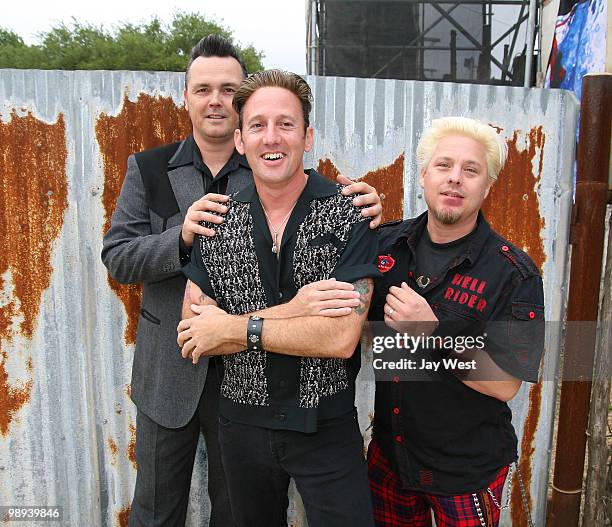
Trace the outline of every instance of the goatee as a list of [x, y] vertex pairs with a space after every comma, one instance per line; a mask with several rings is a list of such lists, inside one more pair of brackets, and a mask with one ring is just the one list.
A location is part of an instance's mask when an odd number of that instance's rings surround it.
[[447, 209], [442, 209], [440, 210], [433, 210], [434, 216], [441, 224], [446, 225], [452, 225], [456, 223], [460, 219], [461, 213]]

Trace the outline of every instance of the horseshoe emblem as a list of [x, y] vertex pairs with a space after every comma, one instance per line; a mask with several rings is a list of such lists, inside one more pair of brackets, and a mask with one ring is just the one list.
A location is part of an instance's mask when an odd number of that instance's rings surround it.
[[417, 283], [419, 287], [423, 289], [427, 287], [430, 283], [430, 281], [431, 281], [429, 277], [425, 277], [421, 274], [416, 280]]

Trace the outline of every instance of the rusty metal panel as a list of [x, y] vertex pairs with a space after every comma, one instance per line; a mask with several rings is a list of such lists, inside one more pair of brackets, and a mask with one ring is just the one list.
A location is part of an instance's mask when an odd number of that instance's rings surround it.
[[[126, 525], [135, 477], [135, 409], [129, 398], [130, 373], [140, 291], [110, 282], [99, 257], [102, 233], [107, 226], [121, 183], [129, 153], [181, 138], [190, 127], [181, 105], [183, 77], [182, 73], [115, 72], [79, 72], [0, 70], [0, 162], [2, 222], [0, 337], [0, 504], [64, 506], [64, 525]], [[567, 245], [577, 104], [572, 95], [564, 91], [403, 81], [308, 77], [315, 96], [313, 115], [317, 141], [306, 162], [330, 176], [340, 173], [372, 182], [385, 196], [385, 220], [412, 216], [425, 208], [415, 175], [414, 152], [421, 129], [439, 115], [465, 115], [480, 118], [497, 127], [509, 143], [510, 159], [491, 196], [486, 210], [495, 227], [531, 253], [544, 272], [548, 320], [561, 320], [565, 300]], [[521, 440], [522, 469], [528, 479], [536, 525], [543, 523], [554, 398], [554, 379], [560, 342], [558, 334], [549, 333], [544, 368], [547, 381], [534, 388], [524, 387], [512, 406]], [[204, 487], [205, 452], [198, 449], [187, 525], [203, 525], [209, 508]], [[365, 367], [358, 383], [360, 422], [365, 430], [372, 418], [373, 373]], [[502, 525], [524, 525], [516, 492], [512, 516], [503, 517]], [[306, 525], [299, 501], [293, 501], [289, 513], [291, 525]]]
[[[100, 260], [101, 239], [118, 193], [129, 153], [171, 140], [187, 132], [185, 112], [181, 110], [183, 77], [173, 73], [0, 71], [0, 163], [2, 210], [2, 267], [0, 401], [0, 505], [63, 505], [63, 525], [126, 525], [135, 478], [135, 409], [128, 397], [137, 307], [132, 288], [114, 289]], [[208, 508], [201, 477], [204, 458], [200, 450], [191, 513], [194, 525], [207, 516]]]

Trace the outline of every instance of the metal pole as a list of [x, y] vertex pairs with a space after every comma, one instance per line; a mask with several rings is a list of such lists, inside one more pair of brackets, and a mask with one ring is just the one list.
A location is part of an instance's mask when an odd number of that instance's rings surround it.
[[[508, 70], [514, 54], [514, 50], [516, 42], [520, 28], [520, 24], [517, 22], [516, 28], [513, 35], [511, 44], [509, 49], [508, 58], [508, 62], [504, 62], [504, 68], [501, 70], [504, 71], [504, 69]], [[522, 2], [518, 18], [518, 20], [521, 24], [524, 16], [524, 9], [526, 4]], [[509, 79], [514, 79], [514, 75], [509, 75]], [[528, 19], [529, 12], [527, 16]]]
[[542, 45], [543, 33], [543, 6], [544, 2], [542, 2], [542, 7], [540, 11], [540, 17], [538, 25], [538, 58], [537, 62], [536, 83], [536, 87], [544, 88], [544, 79], [546, 71], [546, 65], [542, 65], [543, 53]]
[[318, 0], [319, 4], [319, 10], [317, 13], [318, 28], [319, 32], [317, 60], [317, 75], [327, 75], [326, 62], [326, 47], [327, 43], [326, 41], [327, 33], [326, 10], [326, 4], [325, 0]]
[[[421, 45], [422, 47], [419, 52], [419, 67], [418, 80], [425, 80], [425, 75], [424, 52], [424, 45], [425, 41], [424, 37], [426, 32], [426, 30], [421, 31]], [[424, 28], [425, 26], [425, 5], [423, 2], [421, 5], [421, 27]]]
[[529, 7], [529, 13], [527, 29], [526, 44], [526, 54], [524, 81], [524, 87], [531, 87], [531, 76], [535, 36], [535, 31], [537, 8], [538, 10], [537, 0], [530, 0]]
[[551, 508], [547, 524], [551, 527], [577, 527], [579, 519], [591, 386], [596, 333], [594, 329], [597, 319], [603, 250], [610, 150], [612, 107], [612, 74], [588, 75], [583, 78], [580, 117], [580, 138], [578, 146], [576, 191], [570, 235], [572, 247], [566, 334], [562, 383]]
[[450, 37], [450, 55], [451, 53], [450, 62], [450, 79], [453, 83], [457, 81], [457, 48], [456, 50], [457, 33], [455, 30], [451, 30]]
[[[509, 45], [507, 44], [505, 44], [503, 50], [504, 48], [503, 55], [503, 63], [506, 64], [508, 60], [509, 49]], [[503, 83], [506, 79], [506, 73], [502, 71], [502, 75], [501, 79]]]
[[316, 31], [317, 27], [317, 0], [312, 0], [310, 3], [310, 35], [309, 50], [310, 54], [309, 69], [308, 73], [311, 75], [316, 75], [317, 73], [316, 69], [317, 47]]

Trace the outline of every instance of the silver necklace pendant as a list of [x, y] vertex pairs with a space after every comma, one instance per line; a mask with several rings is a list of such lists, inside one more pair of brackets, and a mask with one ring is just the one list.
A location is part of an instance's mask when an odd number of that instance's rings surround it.
[[271, 222], [269, 215], [263, 204], [260, 199], [260, 203], [273, 237], [273, 244], [271, 250], [280, 259], [278, 239], [280, 231], [283, 227], [289, 218], [297, 201], [293, 205], [285, 217], [278, 226], [276, 229]]
[[273, 229], [274, 233], [273, 234], [274, 240], [273, 238], [272, 250], [271, 248], [272, 253], [277, 254], [278, 252], [278, 238], [279, 232]]
[[421, 274], [416, 280], [417, 283], [419, 287], [423, 289], [427, 287], [430, 283], [430, 281], [431, 281], [429, 277], [425, 277]]

